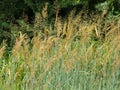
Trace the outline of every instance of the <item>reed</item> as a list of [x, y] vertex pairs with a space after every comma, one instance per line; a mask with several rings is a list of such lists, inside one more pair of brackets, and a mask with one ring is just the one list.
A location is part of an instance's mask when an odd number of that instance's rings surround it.
[[[73, 11], [68, 17], [65, 21], [58, 17], [56, 18], [55, 23], [54, 30], [51, 30], [51, 26], [43, 29], [46, 29], [48, 35], [44, 35], [44, 38], [41, 38], [43, 34], [40, 32], [35, 34], [31, 41], [27, 36], [28, 35], [23, 35], [17, 38], [11, 54], [8, 57], [8, 61], [3, 54], [5, 50], [5, 44], [0, 50], [0, 89], [3, 90], [95, 90], [99, 89], [110, 90], [120, 90], [120, 83], [119, 79], [120, 71], [119, 72], [120, 64], [120, 42], [119, 23], [119, 19], [118, 22], [109, 23], [105, 21], [103, 22], [103, 18], [98, 17], [96, 16], [94, 23], [89, 20], [83, 20], [81, 12], [79, 15], [74, 15]], [[34, 28], [38, 30], [37, 26], [39, 21], [37, 21]], [[106, 30], [104, 38], [102, 34]], [[51, 35], [52, 32], [55, 35]], [[66, 36], [63, 38], [64, 34]], [[103, 26], [102, 23], [105, 23]], [[39, 14], [38, 16], [37, 18], [39, 18]]]

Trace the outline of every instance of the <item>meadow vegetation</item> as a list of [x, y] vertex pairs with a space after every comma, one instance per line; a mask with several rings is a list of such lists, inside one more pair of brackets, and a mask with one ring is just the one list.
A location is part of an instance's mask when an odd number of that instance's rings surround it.
[[[120, 88], [120, 17], [114, 18], [115, 17], [104, 18], [104, 12], [100, 15], [92, 14], [88, 17], [82, 10], [79, 14], [75, 15], [74, 10], [68, 15], [67, 19], [63, 19], [56, 14], [56, 18], [53, 25], [46, 25], [45, 22], [40, 22], [41, 17], [38, 13], [35, 18], [36, 21], [32, 27], [27, 24], [22, 24], [22, 26], [16, 27], [11, 27], [14, 29], [34, 30], [33, 37], [29, 38], [29, 36], [20, 32], [14, 36], [16, 38], [13, 47], [8, 52], [7, 48], [8, 48], [5, 41], [1, 44], [0, 49], [0, 90], [119, 90]], [[48, 15], [44, 13], [45, 19]]]

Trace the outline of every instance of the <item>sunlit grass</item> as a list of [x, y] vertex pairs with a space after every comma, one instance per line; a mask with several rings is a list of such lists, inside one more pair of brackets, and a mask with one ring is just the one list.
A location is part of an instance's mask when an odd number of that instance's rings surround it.
[[[31, 41], [25, 34], [24, 34], [17, 38], [12, 50], [9, 56], [4, 55], [5, 49], [5, 45], [3, 44], [0, 49], [0, 90], [119, 90], [120, 88], [120, 70], [119, 72], [120, 66], [120, 43], [119, 22], [112, 23], [102, 22], [102, 18], [98, 19], [96, 16], [95, 20], [96, 22], [92, 22], [89, 20], [85, 20], [87, 21], [82, 20], [81, 14], [75, 16], [71, 12], [67, 20], [63, 20], [57, 17], [55, 21], [54, 30], [50, 30], [52, 29], [44, 26], [46, 34], [45, 36], [40, 32], [34, 35]], [[103, 31], [105, 34], [104, 38], [102, 35]], [[34, 29], [39, 29], [35, 25]], [[100, 25], [104, 23], [107, 25]], [[109, 28], [109, 31], [105, 31]], [[51, 35], [52, 32], [55, 35]], [[7, 56], [7, 61], [6, 59]]]

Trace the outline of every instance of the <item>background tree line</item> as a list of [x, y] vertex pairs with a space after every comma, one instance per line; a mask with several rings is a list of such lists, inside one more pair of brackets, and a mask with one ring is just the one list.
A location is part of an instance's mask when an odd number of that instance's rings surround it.
[[[9, 41], [10, 38], [10, 41], [13, 36], [13, 33], [17, 31], [18, 33], [18, 30], [17, 29], [13, 31], [13, 30], [9, 29], [15, 24], [21, 23], [20, 20], [24, 20], [27, 16], [27, 22], [32, 25], [35, 18], [35, 14], [38, 12], [40, 13], [45, 5], [47, 3], [48, 3], [48, 7], [47, 11], [48, 13], [48, 17], [49, 21], [52, 21], [55, 16], [56, 10], [57, 9], [59, 9], [59, 15], [63, 17], [69, 13], [69, 11], [74, 8], [78, 9], [76, 11], [78, 12], [82, 10], [82, 9], [86, 9], [84, 10], [90, 12], [94, 12], [98, 11], [101, 12], [105, 6], [108, 6], [108, 13], [110, 13], [112, 15], [119, 15], [120, 9], [120, 0], [0, 0], [0, 41], [1, 43], [3, 39], [7, 39]], [[22, 32], [26, 32], [28, 31], [24, 31]]]

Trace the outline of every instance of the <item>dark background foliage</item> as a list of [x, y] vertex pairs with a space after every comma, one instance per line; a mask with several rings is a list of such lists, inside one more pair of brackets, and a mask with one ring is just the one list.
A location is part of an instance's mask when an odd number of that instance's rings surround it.
[[[0, 44], [4, 38], [5, 39], [9, 41], [11, 41], [11, 38], [13, 38], [13, 32], [10, 28], [15, 24], [19, 25], [19, 20], [25, 20], [27, 15], [27, 23], [32, 24], [34, 24], [31, 22], [33, 22], [35, 17], [35, 13], [39, 12], [40, 14], [42, 10], [42, 9], [46, 2], [48, 3], [48, 16], [49, 20], [53, 20], [54, 19], [51, 19], [55, 17], [56, 9], [60, 9], [59, 14], [61, 17], [66, 17], [66, 16], [72, 9], [76, 8], [77, 13], [83, 9], [87, 9], [84, 11], [94, 12], [98, 10], [98, 11], [102, 10], [104, 4], [108, 3], [109, 9], [108, 8], [109, 12], [110, 13], [114, 15], [118, 15], [120, 11], [120, 0], [0, 0]], [[14, 32], [19, 32], [17, 28]], [[26, 32], [28, 31], [23, 31]]]

